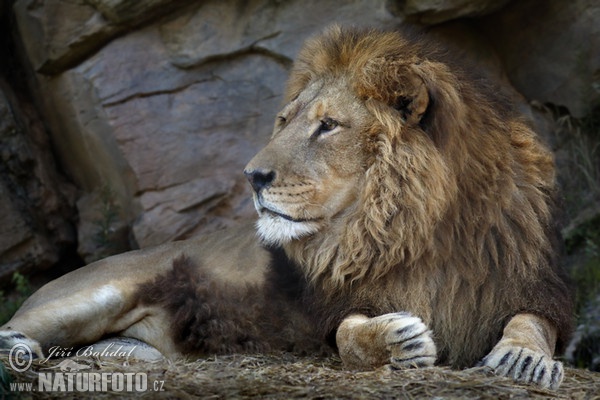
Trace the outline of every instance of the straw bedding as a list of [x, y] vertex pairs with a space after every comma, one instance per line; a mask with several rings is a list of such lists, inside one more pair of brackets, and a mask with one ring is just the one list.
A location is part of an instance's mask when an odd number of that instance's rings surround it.
[[[286, 353], [265, 355], [239, 355], [212, 357], [200, 360], [171, 362], [163, 361], [152, 363], [114, 359], [110, 361], [86, 358], [78, 359], [78, 363], [92, 367], [84, 372], [144, 372], [148, 374], [148, 391], [140, 393], [129, 393], [129, 397], [152, 398], [200, 398], [216, 399], [249, 398], [288, 399], [298, 398], [321, 399], [355, 399], [388, 398], [409, 399], [432, 398], [455, 399], [511, 399], [534, 398], [585, 399], [600, 399], [600, 374], [584, 370], [567, 368], [564, 380], [559, 390], [553, 392], [533, 386], [515, 384], [512, 380], [495, 376], [482, 369], [472, 369], [457, 371], [439, 367], [393, 371], [384, 368], [368, 372], [354, 372], [344, 370], [338, 357], [300, 357]], [[24, 397], [39, 398], [123, 398], [124, 392], [88, 393], [43, 393], [33, 392]], [[61, 360], [51, 360], [44, 363], [35, 360], [30, 371], [17, 375], [11, 372], [13, 382], [33, 382], [37, 387], [37, 371], [43, 372], [58, 365]], [[153, 391], [154, 381], [163, 382], [161, 392]], [[7, 365], [7, 358], [2, 355], [1, 360]]]

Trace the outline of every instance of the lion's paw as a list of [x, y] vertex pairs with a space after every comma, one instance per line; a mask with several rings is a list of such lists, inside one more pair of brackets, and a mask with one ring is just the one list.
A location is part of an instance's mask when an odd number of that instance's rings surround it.
[[387, 324], [386, 331], [386, 345], [391, 354], [390, 360], [392, 369], [401, 369], [415, 367], [424, 367], [433, 366], [437, 357], [437, 352], [435, 344], [432, 338], [432, 333], [420, 318], [414, 316], [408, 313], [402, 312], [387, 314], [374, 318], [374, 320], [380, 319]]
[[543, 387], [553, 389], [557, 389], [562, 381], [564, 373], [562, 363], [554, 360], [546, 355], [526, 348], [507, 346], [495, 347], [481, 362], [480, 365], [489, 367], [497, 374], [503, 376], [511, 377], [519, 382], [537, 384]]
[[0, 352], [8, 354], [12, 352], [18, 351], [21, 357], [34, 358], [44, 357], [40, 344], [36, 341], [17, 331], [8, 330], [0, 331]]

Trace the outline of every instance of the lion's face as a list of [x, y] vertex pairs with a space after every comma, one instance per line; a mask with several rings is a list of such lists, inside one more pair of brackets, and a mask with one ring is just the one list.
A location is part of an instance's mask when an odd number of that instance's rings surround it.
[[254, 190], [254, 204], [259, 215], [258, 232], [267, 243], [282, 244], [314, 233], [329, 225], [333, 219], [342, 217], [356, 201], [367, 164], [367, 156], [364, 149], [365, 133], [372, 120], [363, 102], [354, 95], [347, 83], [339, 79], [321, 79], [312, 82], [292, 101], [285, 106], [276, 119], [273, 135], [269, 144], [252, 159], [246, 167], [245, 172]]

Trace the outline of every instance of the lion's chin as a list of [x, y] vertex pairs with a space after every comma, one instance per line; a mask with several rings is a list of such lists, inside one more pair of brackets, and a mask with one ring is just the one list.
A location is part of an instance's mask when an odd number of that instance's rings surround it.
[[315, 221], [294, 221], [280, 216], [265, 212], [261, 214], [256, 224], [258, 234], [264, 243], [271, 245], [281, 245], [310, 235], [316, 233], [319, 229], [319, 223]]

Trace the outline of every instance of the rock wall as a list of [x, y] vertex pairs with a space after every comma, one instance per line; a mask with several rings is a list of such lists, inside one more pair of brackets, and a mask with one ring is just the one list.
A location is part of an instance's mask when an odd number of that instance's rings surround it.
[[[87, 262], [135, 247], [144, 247], [212, 231], [254, 216], [249, 188], [241, 172], [244, 165], [269, 138], [274, 116], [281, 104], [285, 81], [295, 56], [304, 40], [333, 22], [390, 29], [402, 23], [418, 24], [467, 58], [515, 88], [522, 108], [557, 151], [560, 177], [573, 199], [566, 243], [580, 243], [571, 258], [593, 253], [600, 266], [600, 231], [594, 225], [600, 197], [600, 148], [581, 138], [581, 132], [596, 124], [596, 135], [600, 130], [600, 4], [594, 0], [499, 0], [138, 0], [0, 0], [0, 167], [0, 285], [15, 271], [29, 272], [62, 265], [59, 260], [75, 251]], [[587, 344], [598, 341], [598, 329], [588, 330], [585, 318], [569, 351], [597, 367], [598, 349]], [[597, 269], [583, 268], [587, 286], [594, 286], [587, 276], [600, 276]], [[576, 146], [563, 145], [576, 138]]]
[[[269, 0], [139, 0], [20, 0], [8, 2], [13, 7], [5, 12], [13, 26], [12, 36], [21, 53], [20, 61], [27, 72], [29, 85], [48, 132], [57, 161], [68, 180], [78, 188], [76, 206], [78, 251], [87, 261], [131, 247], [145, 247], [218, 229], [254, 215], [249, 189], [241, 172], [244, 165], [269, 138], [273, 117], [280, 105], [285, 81], [296, 52], [307, 37], [333, 23], [391, 28], [407, 21], [420, 24], [511, 84], [522, 94], [526, 111], [530, 100], [566, 106], [573, 115], [584, 115], [586, 106], [599, 98], [600, 72], [600, 5], [592, 0], [549, 1], [430, 0], [281, 1]], [[56, 193], [71, 193], [55, 186]], [[0, 256], [0, 265], [10, 262]], [[3, 219], [13, 213], [3, 211]]]
[[28, 273], [36, 270], [45, 269], [57, 263], [66, 247], [74, 241], [74, 232], [72, 226], [74, 212], [75, 188], [63, 180], [57, 172], [49, 149], [49, 140], [35, 109], [25, 99], [19, 99], [4, 79], [0, 80], [0, 281], [8, 279], [16, 271]]
[[[78, 202], [80, 222], [79, 237], [82, 256], [93, 257], [94, 224], [87, 220], [86, 208], [102, 208], [102, 204], [93, 204], [100, 191], [107, 187], [113, 194], [121, 225], [130, 226], [135, 245], [144, 247], [216, 229], [254, 215], [247, 183], [241, 173], [245, 164], [270, 136], [273, 116], [280, 105], [285, 80], [295, 54], [306, 37], [330, 23], [331, 14], [340, 22], [390, 27], [400, 19], [388, 12], [384, 1], [353, 2], [339, 8], [335, 2], [206, 1], [190, 4], [150, 1], [134, 10], [125, 7], [129, 2], [100, 1], [88, 2], [39, 2], [16, 1], [14, 11], [27, 60], [35, 70], [34, 85], [37, 98], [46, 118], [59, 159], [67, 173], [88, 196], [87, 201]], [[156, 7], [163, 9], [162, 18], [141, 17], [146, 11], [153, 13]]]

